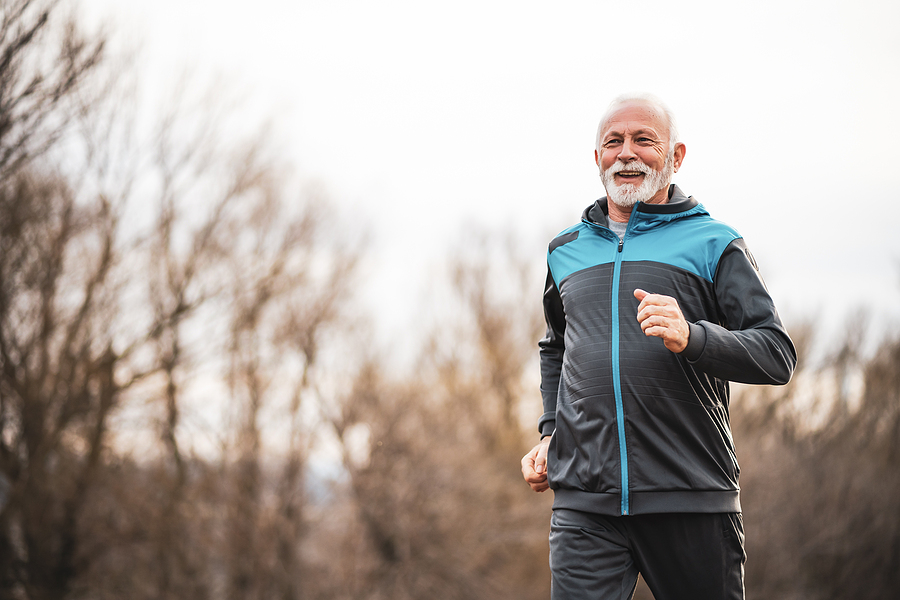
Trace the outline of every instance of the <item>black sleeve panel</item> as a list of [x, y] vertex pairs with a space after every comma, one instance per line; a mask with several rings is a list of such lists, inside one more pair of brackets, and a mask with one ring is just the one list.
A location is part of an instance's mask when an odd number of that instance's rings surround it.
[[542, 436], [552, 434], [555, 428], [556, 408], [563, 357], [565, 349], [565, 335], [566, 323], [564, 310], [559, 291], [548, 267], [548, 273], [543, 298], [543, 308], [547, 329], [545, 337], [539, 342], [539, 348], [541, 372], [541, 390], [544, 412], [539, 421], [538, 427]]
[[714, 377], [739, 383], [783, 385], [790, 380], [797, 360], [796, 351], [790, 338], [782, 323], [772, 300], [742, 239], [737, 239], [728, 246], [720, 258], [715, 277], [715, 291], [721, 322], [700, 321], [691, 328], [692, 339], [697, 325], [703, 328], [706, 337], [701, 350], [698, 343], [689, 344], [687, 359], [698, 369]]

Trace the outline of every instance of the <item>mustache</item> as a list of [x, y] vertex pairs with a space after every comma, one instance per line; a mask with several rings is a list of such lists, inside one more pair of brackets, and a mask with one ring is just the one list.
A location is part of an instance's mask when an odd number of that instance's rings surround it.
[[608, 169], [607, 169], [606, 173], [610, 175], [623, 171], [635, 171], [644, 173], [649, 175], [655, 173], [653, 169], [639, 160], [633, 160], [626, 163], [617, 162]]

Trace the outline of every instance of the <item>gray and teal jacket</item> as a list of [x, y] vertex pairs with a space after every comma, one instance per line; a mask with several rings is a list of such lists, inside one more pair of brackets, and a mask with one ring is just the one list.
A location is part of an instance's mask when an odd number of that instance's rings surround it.
[[[547, 333], [540, 342], [541, 384], [544, 412], [538, 423], [542, 436], [551, 435], [548, 460], [548, 480], [555, 493], [554, 506], [616, 516], [664, 512], [739, 512], [739, 470], [729, 421], [729, 381], [753, 384], [786, 384], [796, 363], [796, 352], [744, 242], [734, 229], [711, 218], [703, 206], [672, 184], [666, 205], [636, 204], [622, 241], [607, 226], [607, 200], [603, 197], [585, 210], [580, 223], [562, 232], [550, 243], [544, 305]], [[660, 338], [644, 336], [636, 317], [635, 287], [676, 298], [691, 330], [688, 346], [680, 355], [667, 350]]]

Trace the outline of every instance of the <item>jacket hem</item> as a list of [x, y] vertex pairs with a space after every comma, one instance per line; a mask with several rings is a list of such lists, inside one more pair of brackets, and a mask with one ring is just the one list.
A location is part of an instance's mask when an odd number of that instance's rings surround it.
[[[631, 492], [629, 496], [630, 500], [629, 515], [661, 513], [741, 513], [740, 496], [739, 490], [726, 490], [724, 491], [677, 491], [655, 492]], [[597, 493], [571, 489], [561, 488], [555, 490], [553, 509], [563, 508], [591, 513], [617, 516], [621, 515], [620, 495], [616, 493]]]

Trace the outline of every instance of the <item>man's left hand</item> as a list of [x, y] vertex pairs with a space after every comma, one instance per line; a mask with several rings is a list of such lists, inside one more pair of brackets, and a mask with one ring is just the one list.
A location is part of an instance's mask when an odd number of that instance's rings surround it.
[[640, 301], [638, 308], [637, 318], [645, 335], [663, 338], [662, 339], [666, 348], [675, 353], [680, 353], [687, 347], [690, 331], [689, 327], [675, 299], [669, 296], [650, 293], [641, 289], [634, 289], [634, 297]]

